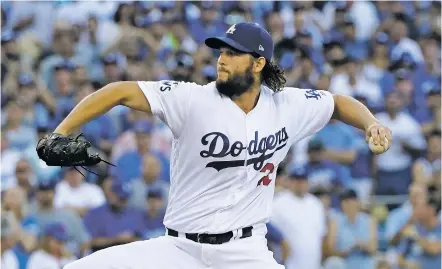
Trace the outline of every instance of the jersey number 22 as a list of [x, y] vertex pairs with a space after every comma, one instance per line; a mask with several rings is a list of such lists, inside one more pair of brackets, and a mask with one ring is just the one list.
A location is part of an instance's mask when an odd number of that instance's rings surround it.
[[265, 173], [266, 175], [264, 176], [258, 181], [257, 186], [261, 185], [267, 186], [271, 183], [271, 179], [269, 178], [270, 174], [272, 174], [274, 170], [274, 166], [272, 163], [268, 163], [259, 171]]

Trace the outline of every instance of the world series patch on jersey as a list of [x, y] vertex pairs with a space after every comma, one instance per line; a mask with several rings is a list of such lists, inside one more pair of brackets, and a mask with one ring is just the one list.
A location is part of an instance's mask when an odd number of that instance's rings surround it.
[[174, 136], [171, 158], [171, 185], [169, 201], [164, 223], [167, 228], [189, 233], [222, 233], [257, 224], [265, 224], [270, 215], [274, 190], [275, 176], [278, 165], [285, 157], [291, 145], [323, 128], [331, 118], [334, 108], [334, 100], [329, 92], [308, 89], [288, 88], [276, 93], [262, 85], [259, 99], [254, 109], [246, 114], [230, 99], [219, 94], [215, 86], [215, 82], [205, 85], [199, 85], [192, 83], [169, 81], [150, 82], [141, 80], [138, 83], [150, 104], [153, 113], [168, 125]]

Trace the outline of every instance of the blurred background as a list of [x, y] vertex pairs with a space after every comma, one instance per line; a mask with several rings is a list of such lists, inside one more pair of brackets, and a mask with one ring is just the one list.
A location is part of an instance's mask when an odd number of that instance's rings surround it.
[[[245, 21], [256, 21], [270, 32], [275, 43], [274, 61], [284, 68], [289, 87], [318, 89], [353, 96], [368, 106], [381, 122], [392, 130], [394, 140], [389, 151], [377, 157], [370, 153], [362, 132], [333, 120], [320, 132], [297, 143], [277, 171], [274, 213], [268, 225], [268, 243], [278, 262], [290, 269], [315, 269], [304, 265], [314, 259], [320, 260], [324, 268], [393, 268], [426, 269], [441, 268], [440, 186], [441, 180], [441, 3], [437, 1], [324, 1], [302, 2], [281, 1], [251, 2], [241, 1], [179, 2], [99, 1], [86, 1], [1, 2], [1, 209], [1, 239], [2, 269], [61, 268], [63, 264], [110, 246], [161, 236], [165, 231], [162, 221], [167, 203], [170, 178], [169, 165], [172, 136], [167, 126], [151, 115], [117, 107], [76, 131], [93, 143], [93, 150], [117, 166], [98, 165], [90, 172], [80, 169], [85, 177], [73, 169], [45, 166], [36, 155], [35, 146], [40, 137], [52, 131], [79, 101], [108, 83], [121, 80], [165, 80], [194, 81], [203, 85], [216, 78], [216, 53], [204, 45], [204, 38], [213, 35], [222, 35], [230, 25]], [[326, 210], [320, 210], [308, 201], [320, 201]]]

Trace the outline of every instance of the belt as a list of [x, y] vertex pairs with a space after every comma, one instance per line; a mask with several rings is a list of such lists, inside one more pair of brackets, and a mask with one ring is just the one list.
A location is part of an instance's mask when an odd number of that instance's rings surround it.
[[[185, 236], [186, 238], [195, 242], [209, 244], [222, 244], [228, 242], [234, 237], [234, 232], [230, 231], [222, 234], [210, 234], [186, 233]], [[252, 235], [252, 231], [253, 227], [246, 227], [235, 231], [236, 232], [242, 231], [242, 235], [238, 238], [244, 238], [251, 237]], [[179, 232], [176, 231], [172, 229], [167, 228], [167, 235], [175, 237], [179, 237]]]

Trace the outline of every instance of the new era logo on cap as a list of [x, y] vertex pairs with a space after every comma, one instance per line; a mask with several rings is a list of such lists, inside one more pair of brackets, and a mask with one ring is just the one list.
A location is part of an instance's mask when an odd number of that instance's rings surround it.
[[242, 23], [238, 23], [233, 25], [226, 31], [225, 36], [219, 37], [213, 37], [205, 39], [205, 44], [209, 47], [215, 49], [219, 49], [224, 46], [230, 47], [245, 53], [254, 53], [264, 58], [270, 62], [273, 56], [274, 45], [270, 34], [263, 28], [259, 24], [255, 23], [244, 22]]

